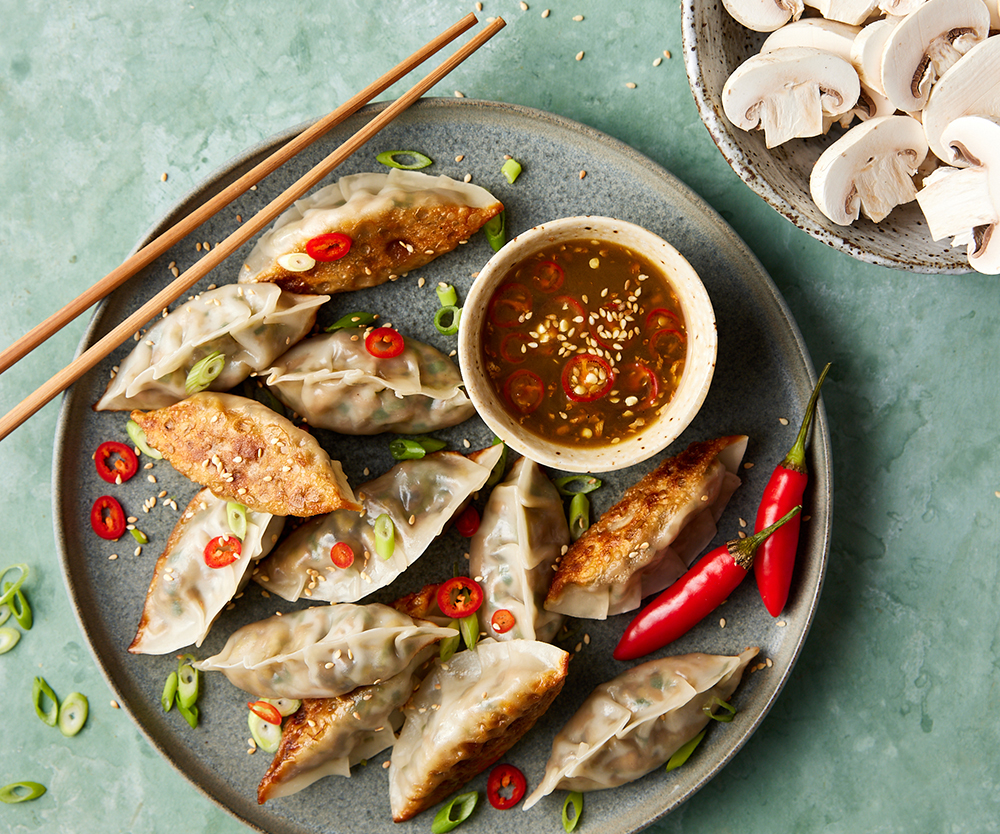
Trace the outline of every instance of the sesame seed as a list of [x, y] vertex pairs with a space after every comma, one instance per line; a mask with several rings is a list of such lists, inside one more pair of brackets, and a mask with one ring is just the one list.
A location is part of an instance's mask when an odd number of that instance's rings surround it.
[[784, 426], [790, 425], [789, 424], [789, 422], [787, 418], [783, 417], [779, 418], [779, 423]]
[[653, 67], [657, 67], [661, 65], [663, 59], [661, 57], [657, 57], [653, 62]]
[[117, 701], [112, 699], [110, 703], [111, 708], [116, 709], [120, 709], [120, 705]]
[[168, 174], [165, 172], [163, 173], [162, 173], [160, 178], [161, 182], [166, 182], [168, 178]]
[[744, 528], [748, 525], [745, 519], [741, 518], [739, 518], [739, 525]]
[[527, 11], [529, 8], [528, 4], [522, 0], [519, 5], [522, 11]]
[[753, 468], [754, 464], [753, 462], [747, 462], [743, 464], [744, 469], [748, 470], [752, 468]]
[[584, 58], [585, 52], [581, 50], [575, 55], [575, 59], [576, 61], [580, 61]]
[[764, 661], [765, 665], [769, 668], [773, 667], [773, 663], [771, 659], [769, 658]]
[[455, 90], [453, 95], [457, 98], [464, 98], [465, 94], [459, 90]]
[[576, 22], [579, 22], [584, 20], [584, 16], [582, 15], [577, 15], [573, 16], [572, 20]]
[[625, 86], [630, 89], [636, 89], [637, 85], [633, 82], [626, 82]]
[[720, 618], [719, 624], [721, 629], [726, 627], [726, 622], [725, 618]]
[[113, 561], [118, 559], [118, 555], [113, 553], [108, 558], [108, 560]]
[[471, 173], [467, 173], [463, 178], [463, 182], [467, 183], [471, 182], [472, 178], [472, 177]]
[[579, 173], [579, 179], [584, 179], [587, 175], [587, 174], [586, 170], [581, 170]]
[[787, 622], [783, 620], [781, 620], [776, 623], [776, 627], [782, 628], [786, 626]]
[[482, 2], [476, 2], [475, 7], [477, 11], [481, 11], [483, 10], [483, 6]]
[[542, 19], [543, 18], [548, 18], [550, 14], [550, 10], [549, 9], [545, 9], [541, 14]]
[[391, 763], [388, 759], [382, 763], [382, 767], [383, 769], [387, 769], [390, 767]]
[[669, 60], [672, 56], [670, 51], [668, 50], [664, 50], [663, 54], [665, 58]]

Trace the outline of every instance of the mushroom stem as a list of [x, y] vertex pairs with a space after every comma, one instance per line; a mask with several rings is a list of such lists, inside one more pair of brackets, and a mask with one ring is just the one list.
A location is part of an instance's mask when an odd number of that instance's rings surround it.
[[917, 194], [917, 200], [926, 219], [933, 241], [949, 237], [958, 239], [954, 244], [967, 243], [976, 227], [995, 224], [997, 220], [997, 212], [990, 194], [988, 173], [984, 167], [957, 168], [943, 167], [936, 170], [924, 180], [924, 186]]

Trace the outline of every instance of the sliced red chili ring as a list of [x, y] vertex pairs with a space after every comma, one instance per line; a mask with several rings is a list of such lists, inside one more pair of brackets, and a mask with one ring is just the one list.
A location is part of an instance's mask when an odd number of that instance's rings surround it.
[[653, 333], [650, 338], [650, 349], [655, 356], [666, 357], [671, 356], [679, 352], [683, 353], [686, 341], [685, 335], [681, 332], [672, 328], [664, 328]]
[[526, 347], [531, 340], [524, 332], [516, 331], [506, 335], [501, 342], [500, 349], [500, 353], [503, 359], [512, 364], [518, 364], [525, 361], [527, 357]]
[[97, 471], [100, 477], [110, 483], [118, 483], [126, 481], [138, 471], [138, 459], [132, 448], [123, 443], [115, 441], [107, 441], [99, 445], [95, 453], [94, 459]]
[[635, 362], [621, 368], [617, 376], [617, 381], [622, 391], [627, 394], [639, 397], [639, 402], [633, 408], [643, 409], [654, 404], [659, 396], [659, 378], [653, 370], [641, 362]]
[[540, 406], [544, 398], [545, 388], [541, 377], [536, 373], [527, 369], [520, 369], [511, 374], [504, 386], [504, 393], [513, 407], [523, 414], [530, 414]]
[[561, 288], [564, 282], [565, 276], [564, 270], [556, 262], [549, 260], [545, 260], [540, 262], [536, 268], [533, 277], [535, 283], [542, 292], [549, 293], [554, 292]]
[[274, 705], [262, 700], [247, 703], [248, 709], [264, 721], [273, 725], [281, 725], [282, 717], [279, 711]]
[[589, 402], [599, 399], [609, 392], [614, 382], [615, 374], [609, 363], [600, 356], [588, 353], [576, 355], [567, 362], [562, 372], [562, 385], [567, 398], [577, 402]]
[[455, 521], [455, 527], [458, 533], [465, 537], [470, 537], [476, 533], [480, 525], [480, 517], [478, 512], [474, 506], [468, 506], [458, 516]]
[[[547, 314], [553, 311], [559, 319], [566, 318], [572, 321], [578, 318], [584, 317], [586, 313], [584, 306], [572, 296], [566, 295], [552, 297], [543, 311]], [[556, 309], [550, 311], [550, 305], [554, 305]], [[581, 322], [573, 322], [578, 324]]]
[[522, 284], [515, 282], [506, 282], [498, 287], [490, 299], [488, 310], [488, 320], [496, 326], [504, 328], [513, 327], [523, 322], [525, 314], [532, 310], [532, 299], [530, 291]]
[[352, 244], [352, 240], [348, 235], [337, 232], [332, 232], [319, 235], [309, 240], [306, 244], [306, 253], [315, 260], [327, 262], [338, 260], [348, 253]]
[[405, 348], [405, 340], [399, 332], [389, 327], [380, 327], [370, 331], [365, 340], [365, 346], [369, 354], [377, 358], [394, 358], [402, 354]]
[[491, 805], [496, 809], [503, 810], [513, 807], [523, 798], [527, 788], [526, 780], [522, 772], [515, 766], [508, 764], [502, 764], [495, 767], [490, 773], [487, 783], [487, 794]]
[[507, 609], [499, 609], [491, 616], [491, 628], [496, 633], [503, 634], [508, 632], [514, 627], [516, 620], [512, 612]]
[[241, 554], [241, 544], [239, 539], [234, 535], [217, 536], [210, 540], [204, 549], [204, 559], [208, 567], [215, 569], [226, 567], [236, 561]]
[[126, 516], [120, 504], [115, 498], [106, 495], [98, 498], [93, 505], [90, 514], [90, 520], [92, 528], [97, 535], [108, 540], [115, 540], [121, 537], [126, 529]]
[[336, 567], [344, 569], [348, 568], [353, 564], [355, 556], [353, 550], [350, 545], [345, 542], [337, 542], [331, 547], [330, 556], [333, 563]]
[[649, 330], [682, 326], [682, 321], [676, 313], [666, 308], [655, 308], [648, 313], [646, 319], [646, 329]]
[[445, 615], [454, 619], [460, 619], [475, 613], [481, 607], [484, 597], [482, 589], [471, 577], [459, 576], [448, 580], [440, 585], [437, 591], [437, 602], [440, 609]]

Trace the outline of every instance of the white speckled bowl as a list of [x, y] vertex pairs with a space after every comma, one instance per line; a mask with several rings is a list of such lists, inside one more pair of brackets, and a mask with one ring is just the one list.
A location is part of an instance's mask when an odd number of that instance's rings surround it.
[[793, 140], [770, 150], [766, 148], [762, 131], [746, 132], [730, 124], [724, 113], [720, 97], [726, 80], [735, 68], [756, 52], [766, 35], [750, 31], [731, 18], [719, 0], [686, 0], [681, 14], [685, 67], [697, 107], [709, 133], [734, 171], [771, 206], [798, 227], [819, 240], [862, 261], [922, 273], [966, 273], [971, 271], [963, 247], [951, 248], [949, 240], [932, 241], [922, 214], [915, 202], [897, 208], [877, 226], [863, 217], [847, 228], [833, 223], [816, 208], [809, 193], [809, 178], [814, 162], [839, 133], [821, 137]]
[[[466, 388], [480, 416], [496, 434], [518, 452], [543, 465], [570, 472], [606, 472], [643, 462], [664, 449], [683, 432], [701, 408], [709, 389], [716, 365], [717, 335], [715, 316], [711, 301], [696, 271], [672, 245], [640, 226], [607, 217], [585, 216], [564, 218], [541, 224], [515, 237], [492, 257], [473, 283], [464, 303], [459, 336], [459, 357]], [[481, 336], [488, 300], [514, 265], [551, 243], [581, 239], [604, 240], [626, 246], [661, 266], [677, 295], [688, 331], [688, 348], [685, 367], [677, 393], [645, 431], [618, 444], [599, 447], [576, 447], [549, 442], [526, 430], [504, 410], [483, 366]]]

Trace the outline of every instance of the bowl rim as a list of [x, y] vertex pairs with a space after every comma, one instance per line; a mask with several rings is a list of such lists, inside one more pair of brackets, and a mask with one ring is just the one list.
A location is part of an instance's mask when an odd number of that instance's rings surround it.
[[[691, 423], [708, 395], [717, 359], [718, 335], [713, 304], [696, 270], [673, 245], [655, 233], [634, 223], [600, 215], [581, 215], [550, 220], [519, 233], [493, 255], [475, 279], [467, 295], [458, 338], [458, 356], [468, 394], [481, 418], [491, 430], [514, 450], [546, 466], [569, 472], [605, 472], [638, 464], [665, 450]], [[490, 295], [513, 266], [552, 241], [581, 239], [590, 231], [599, 239], [613, 239], [613, 235], [623, 235], [620, 242], [643, 253], [651, 261], [660, 264], [680, 303], [689, 335], [685, 369], [676, 393], [646, 431], [614, 445], [576, 446], [551, 442], [525, 430], [496, 401], [496, 392], [487, 381], [480, 350], [482, 324]], [[644, 246], [632, 245], [639, 240]]]

